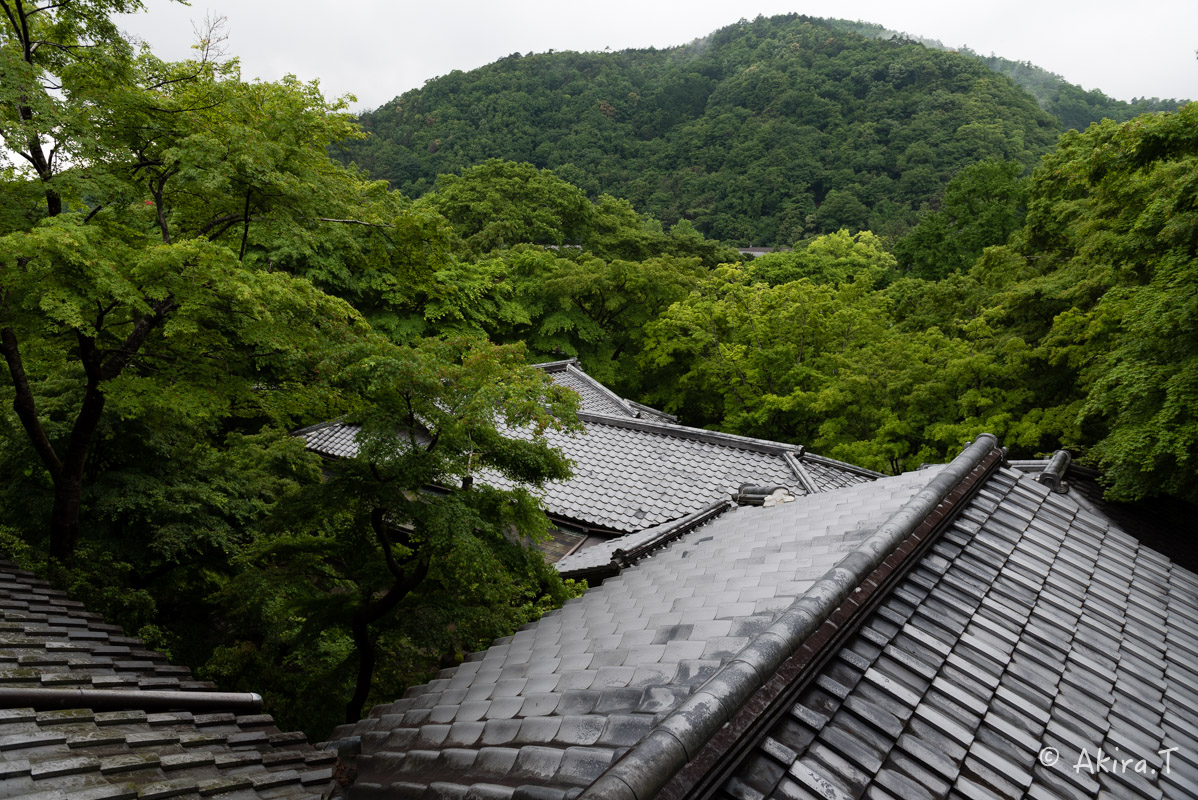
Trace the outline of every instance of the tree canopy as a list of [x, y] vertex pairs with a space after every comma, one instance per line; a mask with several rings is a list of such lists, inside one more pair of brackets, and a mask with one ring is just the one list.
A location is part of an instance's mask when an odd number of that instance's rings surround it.
[[442, 76], [362, 117], [368, 139], [346, 143], [345, 157], [413, 197], [434, 189], [439, 174], [454, 173], [496, 157], [550, 169], [594, 198], [604, 192], [624, 198], [668, 226], [685, 219], [706, 236], [743, 245], [787, 244], [842, 228], [896, 237], [911, 227], [922, 204], [939, 194], [951, 176], [970, 163], [988, 158], [1014, 161], [1029, 169], [1050, 147], [1061, 126], [1032, 97], [973, 58], [905, 41], [881, 41], [850, 32], [828, 21], [793, 15], [739, 22], [688, 46], [661, 50], [513, 55], [481, 69]]
[[[452, 280], [466, 256], [449, 221], [329, 158], [329, 146], [358, 134], [343, 101], [325, 101], [315, 84], [243, 82], [236, 61], [218, 58], [213, 29], [190, 61], [168, 64], [122, 40], [108, 15], [138, 9], [138, 3], [72, 2], [39, 6], [5, 0], [0, 39], [4, 145], [21, 163], [6, 164], [0, 184], [0, 349], [5, 361], [0, 456], [0, 537], [31, 558], [49, 555], [45, 568], [133, 630], [229, 682], [228, 664], [239, 663], [285, 706], [283, 718], [312, 729], [359, 712], [376, 678], [377, 653], [403, 654], [410, 668], [384, 671], [385, 692], [565, 598], [565, 586], [528, 545], [546, 526], [527, 490], [467, 489], [469, 470], [488, 467], [529, 485], [568, 474], [567, 463], [536, 434], [548, 426], [569, 425], [573, 408], [539, 371], [525, 367], [522, 345], [499, 347], [444, 326], [426, 341], [424, 321], [468, 320], [472, 304], [446, 296], [472, 279]], [[326, 475], [288, 429], [348, 414], [364, 426], [362, 457]], [[251, 590], [284, 573], [295, 581], [268, 602]], [[279, 655], [313, 673], [302, 685], [268, 663]], [[503, 426], [532, 426], [530, 442], [502, 437]], [[402, 449], [397, 436], [420, 429], [421, 446]], [[218, 601], [236, 612], [225, 625], [213, 625]], [[452, 622], [458, 632], [427, 635]], [[412, 599], [400, 626], [397, 608]]]
[[[344, 107], [297, 79], [245, 83], [210, 30], [189, 61], [166, 63], [124, 41], [109, 19], [140, 4], [101, 0], [42, 5], [0, 0], [0, 125], [6, 161], [0, 172], [0, 547], [222, 685], [264, 692], [280, 720], [317, 736], [576, 593], [529, 547], [547, 528], [533, 491], [570, 470], [542, 433], [576, 426], [577, 400], [528, 363], [572, 356], [622, 395], [678, 413], [685, 423], [805, 445], [823, 454], [891, 473], [945, 458], [982, 430], [997, 433], [1014, 456], [1043, 455], [1064, 445], [1105, 473], [1113, 499], [1168, 494], [1197, 501], [1198, 105], [1064, 133], [1011, 84], [970, 59], [905, 41], [879, 41], [799, 16], [738, 23], [687, 49], [509, 58], [476, 73], [453, 73], [367, 117], [368, 141]], [[324, 463], [304, 447], [305, 432], [322, 423], [354, 426], [357, 455]], [[329, 155], [342, 146], [372, 169], [390, 169], [414, 200]], [[795, 248], [751, 259], [706, 234], [732, 240], [794, 242]], [[498, 473], [517, 487], [501, 493], [475, 477]]]

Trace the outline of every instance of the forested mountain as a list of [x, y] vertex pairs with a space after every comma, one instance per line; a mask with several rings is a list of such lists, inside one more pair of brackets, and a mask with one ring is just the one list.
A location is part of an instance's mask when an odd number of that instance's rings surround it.
[[493, 158], [527, 162], [553, 171], [593, 196], [608, 191], [668, 225], [685, 218], [708, 237], [744, 244], [786, 244], [841, 228], [868, 229], [885, 236], [900, 236], [915, 223], [918, 210], [964, 166], [987, 158], [1013, 161], [1029, 168], [1049, 149], [1062, 127], [1025, 92], [975, 59], [904, 40], [883, 41], [848, 32], [827, 21], [792, 15], [737, 23], [685, 47], [601, 53], [514, 54], [482, 69], [440, 77], [361, 118], [370, 139], [349, 143], [346, 157], [406, 194], [418, 196], [432, 189], [436, 177]]
[[985, 56], [964, 50], [962, 52], [975, 56], [993, 70], [1010, 77], [1034, 96], [1044, 110], [1057, 117], [1067, 129], [1084, 130], [1089, 124], [1107, 119], [1119, 122], [1127, 121], [1141, 114], [1176, 110], [1189, 101], [1141, 97], [1129, 102], [1114, 99], [1097, 89], [1087, 90], [1028, 62], [1017, 62], [993, 55]]
[[843, 30], [879, 39], [909, 38], [934, 49], [949, 50], [977, 59], [993, 71], [1008, 76], [1033, 96], [1044, 110], [1054, 116], [1068, 129], [1083, 130], [1092, 123], [1107, 119], [1122, 122], [1144, 113], [1176, 110], [1188, 102], [1184, 100], [1141, 97], [1128, 102], [1109, 97], [1099, 89], [1088, 90], [1069, 82], [1063, 77], [1025, 61], [1014, 61], [992, 54], [985, 56], [966, 47], [956, 49], [947, 47], [939, 41], [901, 33], [872, 23], [832, 20], [832, 24]]

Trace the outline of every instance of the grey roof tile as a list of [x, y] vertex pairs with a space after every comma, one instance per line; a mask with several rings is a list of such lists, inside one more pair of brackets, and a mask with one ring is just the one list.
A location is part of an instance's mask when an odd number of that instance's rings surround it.
[[[1147, 754], [1154, 744], [1197, 740], [1198, 693], [1195, 579], [1042, 486], [1009, 471], [998, 472], [955, 524], [776, 725], [724, 791], [732, 797], [1006, 797], [1193, 796], [1193, 778], [1179, 773], [1133, 786], [1139, 775], [1094, 778], [1037, 762], [1040, 745], [1057, 746], [1065, 764], [1083, 747], [1116, 746], [1126, 753]], [[777, 509], [739, 509], [687, 534], [652, 557], [487, 652], [494, 677], [525, 676], [542, 662], [556, 683], [518, 688], [534, 712], [549, 694], [561, 694], [551, 711], [488, 721], [481, 740], [460, 750], [482, 756], [491, 724], [510, 726], [493, 737], [518, 755], [470, 775], [479, 796], [508, 781], [518, 758], [540, 791], [578, 791], [645, 734], [777, 613], [860, 539], [862, 532], [930, 478], [925, 473], [803, 498]], [[474, 660], [413, 695], [433, 695], [426, 707], [463, 705], [484, 675]], [[394, 781], [368, 753], [360, 785], [392, 785]], [[414, 738], [362, 739], [367, 751], [420, 747]], [[427, 718], [405, 716], [391, 724], [433, 727]], [[547, 778], [549, 760], [557, 758], [559, 768]]]
[[[853, 668], [869, 665], [855, 689], [831, 678], [836, 668], [827, 666], [816, 684], [828, 690], [809, 694], [798, 708], [811, 715], [798, 738], [794, 722], [784, 718], [768, 736], [794, 741], [792, 775], [827, 761], [812, 756], [831, 749], [854, 761], [850, 768], [820, 775], [836, 791], [870, 792], [877, 788], [900, 797], [1190, 797], [1198, 787], [1190, 774], [1178, 782], [1171, 775], [1126, 773], [1094, 776], [1072, 768], [1084, 748], [1093, 756], [1100, 746], [1159, 767], [1161, 749], [1182, 720], [1192, 720], [1198, 708], [1195, 625], [1184, 615], [1170, 615], [1174, 604], [1192, 605], [1194, 576], [1141, 547], [1106, 522], [1080, 509], [1068, 496], [1052, 495], [1018, 474], [1000, 470], [945, 537], [873, 614], [850, 649]], [[872, 759], [886, 759], [863, 786], [854, 782], [874, 764], [848, 741], [851, 733]], [[1058, 748], [1062, 760], [1052, 769], [1037, 761], [1044, 745]], [[1169, 658], [1174, 640], [1188, 643], [1187, 657]], [[1198, 727], [1187, 721], [1186, 741], [1198, 741]], [[743, 767], [733, 780], [747, 786], [750, 779]], [[1151, 574], [1153, 580], [1138, 582], [1139, 573]], [[1170, 680], [1170, 668], [1184, 673]], [[935, 673], [926, 689], [920, 682]], [[764, 739], [758, 753], [770, 750]]]
[[564, 752], [555, 779], [561, 784], [577, 786], [587, 786], [592, 782], [610, 765], [613, 753], [606, 749], [581, 746], [568, 747]]
[[[221, 713], [68, 710], [39, 712], [20, 708], [0, 710], [0, 796], [18, 798], [50, 797], [75, 800], [140, 796], [153, 797], [239, 792], [240, 800], [318, 797], [325, 787], [331, 753], [318, 757], [303, 737], [280, 734], [269, 715]], [[205, 691], [211, 684], [193, 680], [187, 668], [169, 664], [163, 655], [147, 650], [144, 643], [81, 609], [81, 605], [11, 563], [0, 561], [0, 665], [23, 664], [21, 669], [4, 669], [9, 687], [26, 688], [69, 686], [87, 688], [122, 686], [132, 693], [148, 687]]]
[[[455, 706], [443, 700], [452, 696], [458, 709], [442, 744], [479, 752], [494, 746], [521, 751], [528, 747], [585, 748], [586, 763], [612, 762], [628, 747], [640, 741], [661, 716], [677, 706], [779, 614], [779, 610], [760, 611], [759, 600], [778, 596], [792, 601], [844, 555], [830, 544], [860, 540], [862, 530], [873, 530], [929, 480], [933, 473], [925, 472], [805, 497], [774, 508], [742, 508], [727, 512], [702, 528], [694, 529], [652, 556], [509, 638], [435, 682], [410, 692], [409, 702], [433, 709]], [[474, 682], [484, 682], [490, 695], [481, 735], [471, 728], [473, 743], [453, 737], [463, 709], [472, 702]], [[423, 747], [416, 738], [362, 739], [365, 754], [400, 753]], [[359, 782], [382, 785], [393, 782], [386, 763], [363, 758]], [[811, 577], [762, 581], [760, 565], [748, 555], [755, 552], [794, 577], [800, 570]], [[399, 730], [445, 725], [426, 717], [410, 717], [412, 706], [398, 722], [390, 714], [380, 717]], [[508, 778], [485, 763], [474, 765], [470, 782], [501, 784]], [[562, 768], [544, 784], [560, 788], [580, 786], [563, 755]], [[543, 666], [556, 681], [549, 692], [537, 691], [532, 670]], [[522, 657], [541, 647], [544, 641], [558, 648], [556, 656]], [[695, 570], [695, 564], [729, 565], [726, 569]], [[758, 600], [740, 601], [746, 590], [757, 592]], [[696, 600], [712, 604], [677, 604], [677, 600]], [[825, 544], [817, 549], [809, 543], [818, 538]], [[516, 665], [520, 675], [507, 672]]]
[[[838, 489], [874, 480], [877, 473], [802, 452], [795, 446], [721, 434], [672, 424], [665, 415], [619, 398], [573, 365], [549, 367], [551, 379], [581, 394], [585, 433], [580, 435], [546, 431], [547, 443], [561, 449], [574, 463], [574, 476], [566, 482], [550, 483], [539, 492], [547, 510], [553, 515], [615, 532], [639, 533], [677, 520], [735, 492], [742, 483], [787, 486], [794, 495]], [[310, 449], [328, 458], [347, 458], [357, 454], [358, 425], [335, 421], [295, 431]], [[583, 570], [607, 564], [615, 547], [627, 549], [646, 540], [643, 535], [611, 545], [604, 544], [605, 552], [585, 555], [590, 548], [584, 548], [565, 558], [572, 570]], [[479, 480], [505, 489], [512, 483], [498, 473], [482, 471]], [[508, 436], [531, 438], [530, 430], [507, 430]]]
[[591, 413], [621, 416], [632, 418], [638, 416], [629, 403], [613, 393], [600, 383], [575, 366], [571, 365], [561, 370], [553, 370], [549, 372], [551, 379], [558, 385], [575, 391], [580, 397], [582, 410]]

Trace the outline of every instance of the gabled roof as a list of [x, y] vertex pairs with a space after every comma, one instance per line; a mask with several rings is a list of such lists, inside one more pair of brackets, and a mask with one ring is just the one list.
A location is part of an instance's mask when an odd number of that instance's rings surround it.
[[36, 800], [114, 800], [118, 798], [212, 797], [218, 800], [260, 800], [318, 798], [332, 781], [336, 753], [313, 750], [302, 733], [280, 733], [270, 716], [259, 713], [260, 699], [255, 695], [214, 692], [212, 684], [194, 680], [186, 667], [174, 666], [138, 639], [130, 637], [11, 562], [0, 561], [0, 797]]
[[442, 783], [518, 785], [526, 783], [565, 790], [584, 788], [731, 659], [928, 482], [930, 473], [916, 473], [804, 498], [775, 508], [742, 507], [728, 512], [530, 626], [391, 705], [373, 710], [369, 719], [337, 732], [334, 737], [362, 736], [363, 755], [358, 760], [360, 783]]
[[[622, 798], [994, 798], [1198, 797], [1198, 577], [1141, 544], [1067, 494], [1058, 494], [1031, 476], [1004, 466], [993, 437], [983, 436], [949, 465], [806, 497], [776, 507], [733, 509], [684, 534], [579, 599], [384, 707], [337, 735], [361, 740], [354, 797]], [[1134, 760], [1126, 773], [1086, 772], [1084, 754], [1097, 763], [1100, 750]]]
[[[614, 532], [632, 532], [673, 520], [737, 491], [740, 484], [782, 484], [798, 495], [808, 492], [800, 478], [798, 448], [669, 424], [582, 412], [580, 416], [585, 431], [582, 435], [546, 431], [548, 443], [564, 452], [573, 461], [573, 476], [567, 481], [549, 483], [539, 492], [550, 514]], [[487, 474], [479, 479], [501, 488], [512, 485], [500, 475]], [[511, 431], [513, 436], [530, 436], [526, 431]], [[870, 478], [855, 475], [862, 482]]]
[[[563, 452], [575, 463], [572, 479], [547, 484], [540, 493], [550, 516], [593, 530], [615, 534], [639, 531], [678, 519], [735, 492], [741, 484], [780, 484], [798, 496], [875, 480], [879, 473], [810, 454], [798, 446], [680, 426], [667, 414], [620, 398], [581, 370], [573, 360], [540, 365], [554, 381], [580, 393], [584, 434], [545, 433], [549, 443]], [[352, 457], [357, 451], [355, 440], [358, 426], [333, 422], [296, 431], [313, 451], [330, 458]], [[500, 475], [482, 471], [479, 480], [502, 488], [512, 485]], [[531, 437], [531, 432], [512, 430], [509, 435]]]
[[555, 383], [575, 391], [582, 398], [581, 410], [586, 413], [623, 417], [638, 418], [671, 423], [678, 423], [675, 416], [643, 404], [622, 398], [604, 385], [583, 371], [577, 359], [572, 358], [564, 361], [543, 363], [536, 365], [550, 375]]

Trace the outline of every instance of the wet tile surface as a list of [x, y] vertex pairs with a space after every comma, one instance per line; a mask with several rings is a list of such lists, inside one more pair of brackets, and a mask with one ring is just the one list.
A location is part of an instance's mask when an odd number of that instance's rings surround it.
[[[852, 642], [828, 665], [722, 792], [734, 798], [846, 797], [969, 798], [1190, 798], [1198, 796], [1198, 731], [1194, 687], [1198, 678], [1198, 577], [1143, 546], [1066, 495], [1053, 494], [1027, 476], [1004, 469], [991, 478], [955, 524], [873, 614]], [[1162, 751], [1175, 747], [1167, 769]]]
[[[578, 793], [681, 702], [933, 477], [935, 469], [812, 496], [772, 508], [746, 507], [729, 511], [520, 632], [500, 641], [427, 686], [413, 688], [403, 700], [373, 709], [368, 720], [338, 730], [333, 737], [362, 736], [356, 792], [408, 792], [430, 786], [503, 787], [507, 797], [518, 787], [530, 785], [553, 790], [560, 797]], [[472, 760], [468, 773], [455, 772], [450, 762]]]
[[[301, 734], [279, 732], [269, 714], [118, 711], [96, 712], [86, 709], [38, 712], [30, 708], [0, 708], [0, 797], [45, 800], [103, 800], [107, 798], [210, 797], [252, 800], [318, 798], [331, 779], [335, 754], [315, 750]], [[199, 691], [213, 688], [209, 683], [194, 680], [188, 668], [171, 665], [163, 655], [148, 649], [140, 639], [128, 636], [38, 578], [8, 562], [0, 560], [0, 681], [7, 688], [36, 688]]]

